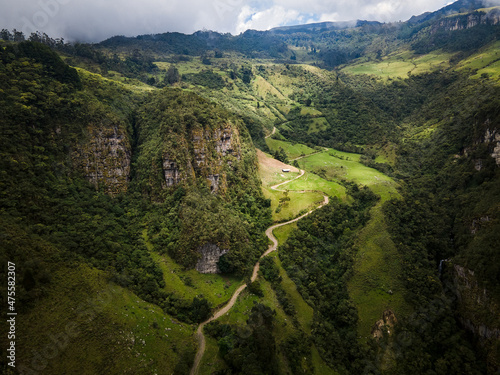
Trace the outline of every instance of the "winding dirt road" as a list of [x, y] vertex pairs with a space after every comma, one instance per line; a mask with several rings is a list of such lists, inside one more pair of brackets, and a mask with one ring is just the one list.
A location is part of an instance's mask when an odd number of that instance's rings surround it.
[[268, 135], [264, 137], [267, 138], [268, 138], [275, 134], [276, 130], [276, 127], [273, 127], [273, 129], [271, 133]]
[[[227, 304], [219, 310], [210, 318], [200, 324], [196, 332], [198, 343], [198, 349], [193, 366], [190, 373], [192, 375], [198, 374], [199, 367], [204, 353], [206, 344], [203, 329], [205, 325], [219, 318], [230, 311], [236, 302], [237, 299], [241, 293], [247, 286], [247, 284], [243, 284], [236, 290]], [[316, 208], [290, 221], [273, 225], [266, 230], [266, 235], [272, 242], [268, 249], [260, 258], [258, 262], [254, 266], [251, 278], [251, 283], [256, 280], [260, 266], [260, 259], [268, 255], [276, 250], [278, 246], [278, 242], [276, 238], [273, 234], [274, 229], [296, 222], [307, 216], [317, 209], [318, 209], [329, 203], [329, 199], [328, 196], [324, 195], [324, 201]], [[300, 170], [299, 176], [279, 184], [272, 186], [271, 189], [278, 190], [278, 187], [291, 182], [303, 176], [305, 172], [304, 170]]]

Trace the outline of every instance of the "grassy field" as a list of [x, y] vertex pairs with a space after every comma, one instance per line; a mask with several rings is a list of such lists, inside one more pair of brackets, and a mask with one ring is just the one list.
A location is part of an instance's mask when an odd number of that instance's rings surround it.
[[275, 229], [274, 229], [273, 233], [277, 240], [278, 240], [279, 244], [283, 244], [288, 238], [293, 231], [297, 229], [297, 222], [291, 224], [279, 227]]
[[237, 288], [241, 283], [241, 279], [213, 274], [202, 274], [195, 270], [184, 270], [177, 264], [166, 254], [158, 254], [152, 250], [152, 246], [146, 239], [146, 244], [154, 261], [158, 263], [163, 272], [166, 286], [165, 291], [172, 292], [181, 297], [190, 300], [197, 296], [202, 295], [215, 307], [225, 303], [232, 295]]
[[[47, 291], [47, 295], [33, 306], [30, 312], [22, 316], [22, 323], [17, 326], [19, 365], [24, 364], [30, 368], [36, 363], [44, 367], [43, 374], [77, 373], [82, 374], [111, 373], [149, 374], [156, 373], [172, 373], [181, 356], [187, 349], [194, 350], [193, 327], [176, 321], [156, 306], [145, 302], [129, 291], [106, 281], [108, 276], [103, 272], [81, 265], [76, 268], [60, 268], [58, 272], [51, 275], [51, 288]], [[28, 353], [24, 349], [23, 343], [29, 343], [33, 351]], [[43, 353], [46, 360], [36, 353]], [[54, 345], [54, 341], [59, 343], [59, 347]]]
[[[330, 179], [343, 179], [367, 186], [382, 198], [370, 212], [371, 218], [369, 222], [359, 233], [356, 243], [358, 250], [354, 265], [354, 273], [348, 284], [350, 295], [358, 310], [359, 318], [358, 330], [361, 337], [365, 338], [369, 336], [373, 324], [382, 317], [382, 313], [387, 309], [392, 309], [397, 316], [409, 314], [409, 309], [403, 298], [404, 289], [399, 280], [401, 272], [401, 259], [388, 232], [381, 206], [387, 200], [399, 197], [397, 190], [397, 184], [391, 178], [376, 170], [365, 166], [359, 163], [360, 155], [340, 152], [330, 149], [329, 151], [309, 156], [298, 161], [303, 169], [321, 174]], [[280, 233], [282, 237], [287, 233]]]
[[319, 111], [312, 107], [302, 107], [300, 113], [301, 116], [307, 116], [316, 117], [323, 116], [322, 112]]
[[[295, 218], [302, 212], [313, 208], [323, 201], [323, 191], [327, 194], [343, 197], [345, 194], [345, 189], [341, 186], [333, 182], [327, 181], [315, 175], [309, 174], [289, 183], [283, 185], [279, 187], [279, 191], [270, 188], [279, 183], [295, 178], [298, 174], [298, 169], [280, 162], [274, 159], [262, 152], [258, 151], [259, 165], [259, 174], [263, 183], [263, 192], [266, 198], [271, 199], [271, 207], [273, 214], [273, 220], [278, 221], [286, 221]], [[282, 173], [282, 168], [289, 168], [293, 171], [289, 173]], [[280, 200], [288, 196], [290, 200], [280, 204]], [[287, 142], [280, 141], [281, 144], [287, 146]], [[308, 192], [300, 192], [298, 191], [308, 190]]]
[[356, 243], [358, 250], [354, 266], [354, 273], [348, 283], [349, 294], [357, 307], [359, 316], [358, 331], [361, 337], [366, 338], [370, 336], [371, 329], [375, 322], [382, 318], [382, 313], [389, 308], [395, 313], [397, 317], [408, 316], [411, 311], [408, 305], [404, 300], [404, 287], [400, 279], [401, 272], [401, 258], [388, 232], [381, 206], [381, 202], [370, 211], [371, 217], [369, 222], [359, 233]]
[[366, 74], [376, 76], [382, 79], [386, 80], [390, 78], [408, 78], [409, 74], [418, 74], [449, 66], [449, 60], [452, 55], [444, 52], [433, 52], [422, 56], [414, 55], [408, 51], [404, 51], [384, 57], [381, 61], [368, 61], [350, 64], [342, 69], [344, 72], [352, 74]]
[[293, 144], [289, 142], [279, 140], [271, 138], [266, 138], [266, 142], [269, 148], [273, 151], [279, 150], [281, 146], [284, 150], [290, 159], [293, 159], [302, 156], [310, 154], [316, 152], [317, 150], [311, 148], [305, 145], [297, 143]]
[[477, 53], [460, 62], [457, 68], [459, 69], [468, 69], [477, 70], [476, 75], [472, 78], [480, 78], [482, 74], [487, 74], [492, 79], [500, 82], [500, 40], [487, 45]]
[[324, 152], [309, 156], [299, 160], [300, 167], [304, 169], [325, 177], [329, 180], [338, 179], [343, 179], [355, 182], [358, 184], [367, 186], [384, 200], [399, 196], [396, 189], [397, 185], [391, 178], [376, 170], [365, 166], [358, 162], [360, 155], [355, 154], [343, 153], [332, 149], [328, 152]]
[[333, 181], [329, 181], [322, 178], [315, 174], [306, 172], [302, 178], [298, 179], [287, 184], [282, 187], [284, 189], [289, 189], [290, 192], [303, 190], [310, 191], [320, 191], [330, 196], [335, 197], [342, 199], [346, 199], [346, 190], [343, 186], [338, 183]]
[[[270, 190], [265, 188], [264, 193], [265, 197], [271, 199], [271, 207], [273, 214], [273, 220], [276, 222], [288, 221], [300, 215], [303, 211], [307, 211], [319, 205], [324, 200], [322, 192], [311, 192], [301, 193], [292, 191], [286, 192]], [[280, 200], [287, 196], [291, 199], [289, 202], [280, 205]], [[281, 207], [280, 211], [276, 213], [277, 207]], [[282, 188], [285, 189], [286, 185]]]
[[261, 76], [257, 76], [253, 81], [253, 87], [254, 89], [260, 97], [264, 100], [269, 96], [273, 96], [277, 98], [282, 100], [286, 100], [285, 96], [277, 89], [271, 84], [262, 77]]

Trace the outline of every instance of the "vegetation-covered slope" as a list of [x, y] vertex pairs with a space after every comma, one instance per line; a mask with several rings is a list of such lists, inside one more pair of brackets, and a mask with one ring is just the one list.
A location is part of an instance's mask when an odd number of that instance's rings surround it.
[[[267, 245], [263, 232], [273, 219], [284, 220], [313, 205], [325, 193], [341, 197], [292, 227], [279, 229], [280, 254], [262, 262], [261, 275], [220, 322], [207, 327], [209, 358], [202, 361], [202, 373], [362, 373], [410, 374], [495, 373], [499, 367], [499, 276], [500, 96], [498, 54], [499, 8], [484, 8], [482, 2], [460, 0], [440, 11], [395, 24], [321, 25], [246, 33], [236, 37], [209, 32], [111, 39], [97, 45], [59, 43], [39, 34], [30, 37], [53, 48], [34, 42], [7, 42], [0, 44], [1, 182], [2, 262], [13, 261], [17, 266], [19, 312], [26, 323], [19, 332], [19, 363], [34, 368], [29, 353], [47, 345], [43, 332], [63, 332], [68, 321], [75, 321], [82, 332], [63, 353], [65, 361], [43, 360], [44, 373], [70, 372], [75, 370], [81, 347], [96, 347], [95, 359], [82, 368], [85, 373], [188, 373], [194, 354], [194, 323], [204, 320], [215, 307], [227, 301]], [[297, 180], [274, 192], [270, 187], [292, 176], [258, 169], [254, 145], [308, 172], [303, 181]], [[93, 321], [100, 335], [91, 330], [84, 315], [68, 311], [92, 297]], [[117, 294], [112, 303], [95, 310], [105, 289]], [[224, 275], [199, 273], [194, 269], [220, 271]], [[33, 340], [23, 340], [32, 331]]]

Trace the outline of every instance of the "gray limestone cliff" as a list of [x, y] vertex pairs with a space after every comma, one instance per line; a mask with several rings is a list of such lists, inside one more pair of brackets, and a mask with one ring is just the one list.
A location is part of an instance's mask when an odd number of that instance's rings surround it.
[[436, 32], [440, 30], [452, 31], [468, 29], [481, 25], [496, 25], [500, 24], [500, 9], [495, 9], [477, 11], [470, 14], [462, 14], [452, 15], [443, 18], [435, 24], [432, 31]]
[[202, 246], [198, 250], [201, 256], [196, 265], [196, 270], [201, 273], [219, 273], [219, 270], [217, 264], [221, 256], [227, 253], [227, 250], [220, 249], [217, 245], [208, 243]]
[[87, 129], [87, 139], [79, 145], [73, 153], [73, 158], [76, 168], [82, 172], [86, 179], [98, 188], [102, 188], [109, 194], [114, 195], [126, 191], [128, 187], [128, 183], [130, 176], [131, 152], [131, 145], [127, 134], [122, 127], [116, 124], [108, 126], [99, 126], [89, 125]]
[[494, 158], [497, 165], [500, 165], [500, 132], [496, 129], [487, 129], [484, 136], [483, 140], [483, 143], [489, 144], [490, 146], [491, 157]]
[[200, 177], [204, 178], [213, 193], [225, 192], [227, 188], [227, 184], [224, 169], [227, 166], [231, 166], [233, 159], [239, 160], [241, 157], [241, 143], [237, 127], [229, 123], [222, 123], [216, 129], [200, 128], [191, 130], [189, 134], [189, 139], [185, 140], [186, 146], [182, 152], [178, 152], [174, 155], [170, 153], [166, 153], [163, 158], [163, 162], [164, 188], [175, 187], [185, 181], [191, 180]]
[[500, 368], [500, 303], [491, 295], [487, 289], [481, 286], [476, 276], [474, 271], [457, 264], [452, 264], [452, 276], [455, 293], [457, 298], [458, 314], [458, 318], [462, 325], [476, 337], [486, 352], [487, 357], [488, 373], [496, 373]]

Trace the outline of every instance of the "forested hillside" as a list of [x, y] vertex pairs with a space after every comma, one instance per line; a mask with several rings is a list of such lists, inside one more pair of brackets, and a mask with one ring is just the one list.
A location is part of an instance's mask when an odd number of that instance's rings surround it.
[[[500, 368], [500, 10], [477, 1], [459, 0], [440, 10], [396, 23], [326, 23], [246, 32], [236, 36], [207, 31], [111, 38], [98, 44], [67, 43], [40, 33], [27, 36], [2, 29], [0, 45], [0, 233], [1, 261], [16, 263], [17, 369], [12, 369], [2, 357], [1, 368], [6, 374], [190, 373], [197, 348], [196, 327], [229, 301], [240, 285], [248, 284], [228, 313], [205, 326], [206, 346], [198, 373], [285, 374], [495, 374]], [[267, 228], [308, 213], [307, 217], [274, 230], [279, 251], [262, 259], [257, 280], [250, 283], [251, 269], [268, 247]], [[2, 306], [7, 306], [6, 283], [0, 286]], [[319, 209], [327, 195], [329, 204]]]

